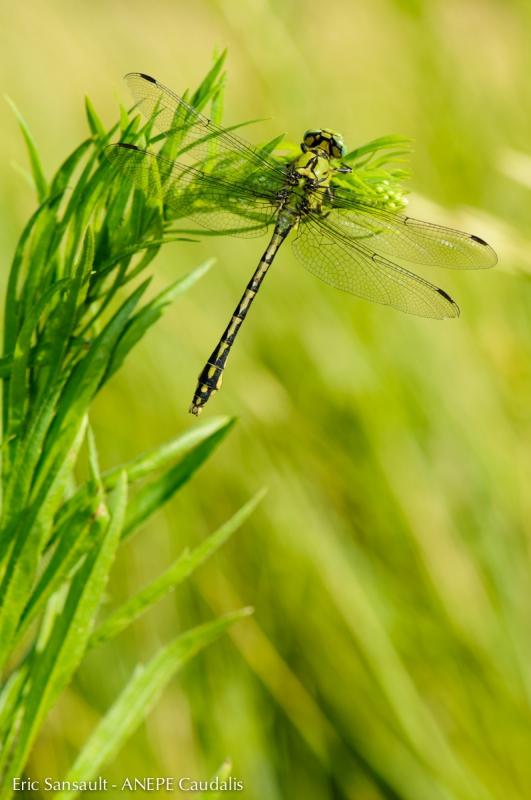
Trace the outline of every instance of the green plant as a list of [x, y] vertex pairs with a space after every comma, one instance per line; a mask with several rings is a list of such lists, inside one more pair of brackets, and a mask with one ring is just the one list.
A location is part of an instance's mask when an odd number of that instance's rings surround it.
[[[32, 136], [20, 114], [15, 109], [28, 150], [39, 205], [23, 231], [13, 259], [6, 296], [4, 328], [4, 354], [0, 362], [0, 376], [3, 380], [2, 507], [0, 534], [0, 667], [7, 677], [0, 694], [0, 798], [11, 796], [12, 780], [22, 774], [29, 753], [46, 716], [90, 649], [116, 636], [212, 555], [253, 511], [260, 493], [198, 547], [185, 553], [160, 576], [100, 622], [95, 622], [110, 571], [121, 541], [132, 534], [188, 481], [231, 429], [232, 419], [214, 419], [116, 468], [102, 472], [88, 418], [91, 403], [164, 309], [197, 281], [211, 265], [207, 262], [142, 304], [150, 281], [143, 276], [163, 244], [184, 239], [191, 231], [174, 226], [177, 221], [158, 199], [118, 178], [102, 151], [112, 139], [160, 145], [169, 158], [179, 147], [178, 137], [153, 137], [153, 120], [142, 126], [138, 115], [121, 108], [120, 123], [106, 131], [89, 100], [85, 108], [91, 134], [65, 161], [50, 182], [46, 180]], [[73, 784], [61, 792], [61, 797], [70, 796], [117, 752], [148, 711], [176, 670], [249, 610], [244, 609], [189, 630], [161, 648], [142, 669], [137, 670], [89, 738], [65, 779]], [[402, 170], [390, 166], [407, 152], [407, 142], [397, 137], [384, 137], [357, 149], [345, 157], [354, 169], [345, 179], [365, 202], [393, 209], [403, 207]], [[198, 109], [210, 103], [212, 116], [220, 119], [223, 55], [189, 100]], [[289, 159], [298, 147], [284, 142], [279, 158]], [[266, 152], [278, 148], [280, 137], [263, 146]], [[80, 479], [84, 460], [86, 477]]]
[[[112, 170], [101, 153], [119, 127], [121, 136], [149, 134], [139, 127], [139, 118], [122, 110], [119, 125], [106, 132], [88, 99], [85, 107], [91, 135], [69, 155], [50, 182], [46, 180], [32, 136], [16, 111], [26, 144], [39, 205], [21, 235], [11, 267], [5, 303], [4, 354], [0, 366], [3, 383], [0, 557], [0, 668], [6, 679], [0, 694], [0, 798], [11, 796], [13, 778], [20, 776], [45, 716], [72, 678], [88, 650], [116, 635], [190, 574], [224, 542], [254, 509], [259, 494], [192, 552], [185, 552], [166, 572], [100, 623], [95, 622], [109, 574], [121, 542], [131, 535], [193, 476], [231, 429], [232, 419], [216, 418], [110, 471], [100, 471], [96, 446], [87, 417], [92, 402], [165, 308], [196, 282], [210, 266], [206, 263], [142, 304], [151, 280], [142, 277], [163, 243], [174, 240], [160, 205], [148, 202], [141, 191], [113, 179]], [[141, 720], [177, 669], [249, 610], [245, 608], [185, 632], [161, 648], [142, 669], [138, 669], [95, 730], [70, 771], [77, 781], [89, 779], [97, 768], [119, 748]], [[202, 106], [220, 93], [220, 58], [191, 100]], [[84, 460], [86, 477], [80, 476]]]

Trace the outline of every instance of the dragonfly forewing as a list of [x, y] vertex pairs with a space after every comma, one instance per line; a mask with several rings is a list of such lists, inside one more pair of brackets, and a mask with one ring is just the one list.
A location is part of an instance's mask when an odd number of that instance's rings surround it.
[[335, 190], [333, 203], [335, 208], [328, 219], [329, 225], [340, 238], [349, 241], [360, 241], [377, 253], [415, 263], [457, 269], [467, 269], [488, 268], [497, 264], [497, 256], [493, 249], [481, 238], [458, 230], [425, 222], [393, 212], [371, 207], [354, 201], [345, 197], [345, 190]]
[[281, 166], [274, 160], [235, 135], [230, 129], [220, 127], [199, 112], [181, 97], [152, 77], [141, 73], [128, 73], [126, 80], [139, 108], [147, 118], [153, 120], [155, 126], [163, 133], [174, 136], [177, 141], [179, 158], [187, 154], [194, 162], [203, 161], [210, 171], [222, 170], [224, 175], [235, 182], [240, 182], [242, 174], [258, 173], [264, 181], [268, 174], [273, 178], [282, 179], [286, 176]]

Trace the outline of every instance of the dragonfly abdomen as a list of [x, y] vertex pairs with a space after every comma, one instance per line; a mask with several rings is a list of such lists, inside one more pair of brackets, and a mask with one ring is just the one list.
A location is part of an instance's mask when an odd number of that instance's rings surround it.
[[210, 356], [199, 376], [197, 385], [189, 411], [195, 415], [199, 415], [203, 407], [216, 391], [221, 388], [224, 368], [237, 334], [279, 248], [291, 229], [293, 223], [289, 214], [280, 216], [269, 244], [261, 258], [257, 268], [246, 288], [233, 315], [218, 344]]

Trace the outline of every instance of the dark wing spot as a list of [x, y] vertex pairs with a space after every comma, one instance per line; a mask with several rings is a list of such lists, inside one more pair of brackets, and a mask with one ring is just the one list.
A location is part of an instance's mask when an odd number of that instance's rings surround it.
[[118, 146], [122, 148], [129, 149], [137, 151], [139, 151], [139, 149], [136, 145], [128, 143], [119, 143]]
[[143, 73], [139, 73], [140, 77], [148, 81], [156, 84], [158, 82], [154, 78], [148, 75]]
[[442, 289], [441, 288], [437, 288], [438, 293], [442, 295], [442, 296], [453, 304], [454, 304], [454, 302], [450, 295]]
[[449, 302], [451, 303], [455, 312], [455, 317], [460, 317], [460, 309], [456, 302], [452, 299], [450, 295], [441, 288], [437, 288], [437, 292]]
[[486, 241], [485, 241], [481, 238], [475, 235], [470, 235], [470, 238], [474, 241], [484, 246], [488, 246]]

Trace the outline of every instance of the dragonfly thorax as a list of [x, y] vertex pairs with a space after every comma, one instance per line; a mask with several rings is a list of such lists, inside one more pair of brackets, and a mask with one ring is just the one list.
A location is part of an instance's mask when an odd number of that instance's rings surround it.
[[346, 154], [346, 149], [341, 135], [329, 129], [313, 129], [305, 132], [301, 146], [303, 152], [310, 150], [315, 151], [319, 150], [323, 152], [330, 158], [340, 159]]

